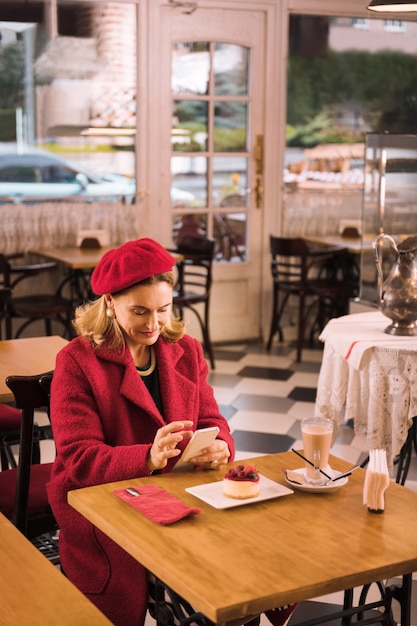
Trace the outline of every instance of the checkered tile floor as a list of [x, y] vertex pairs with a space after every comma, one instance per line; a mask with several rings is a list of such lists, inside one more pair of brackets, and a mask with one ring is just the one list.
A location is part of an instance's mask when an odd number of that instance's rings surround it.
[[[314, 415], [314, 404], [322, 354], [322, 346], [312, 349], [306, 346], [301, 364], [296, 362], [295, 344], [290, 340], [282, 343], [275, 342], [269, 354], [263, 345], [250, 344], [222, 346], [215, 349], [216, 369], [210, 373], [209, 379], [223, 415], [227, 418], [235, 439], [237, 451], [236, 459], [242, 459], [302, 447], [299, 419]], [[331, 450], [333, 454], [352, 463], [360, 462], [366, 458], [366, 449], [364, 436], [355, 436], [352, 426], [344, 424]], [[334, 594], [318, 599], [312, 603], [301, 603], [290, 622], [290, 626], [313, 616], [320, 603], [340, 605], [343, 600], [342, 594]], [[417, 491], [417, 455], [414, 453], [406, 486]], [[412, 625], [417, 626], [417, 574], [414, 574]], [[262, 615], [261, 626], [269, 626], [268, 620]], [[396, 606], [394, 616], [399, 624], [400, 619]], [[318, 614], [323, 614], [329, 611], [323, 610]]]

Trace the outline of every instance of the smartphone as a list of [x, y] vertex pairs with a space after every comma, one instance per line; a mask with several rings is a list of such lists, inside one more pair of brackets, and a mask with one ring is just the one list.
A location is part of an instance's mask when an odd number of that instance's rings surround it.
[[198, 455], [201, 450], [211, 445], [216, 438], [220, 430], [219, 427], [209, 427], [207, 428], [199, 429], [194, 432], [175, 467], [188, 463], [191, 458]]

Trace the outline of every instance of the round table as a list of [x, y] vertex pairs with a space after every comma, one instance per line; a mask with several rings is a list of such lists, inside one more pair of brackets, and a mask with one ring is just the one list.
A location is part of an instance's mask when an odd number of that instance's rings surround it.
[[316, 414], [333, 419], [337, 428], [343, 419], [347, 421], [353, 420], [356, 434], [366, 433], [367, 450], [380, 448], [386, 450], [389, 467], [392, 471], [394, 461], [408, 440], [417, 414], [417, 337], [404, 337], [389, 335], [383, 331], [391, 321], [378, 311], [348, 315], [330, 320], [319, 337], [325, 343], [318, 384], [315, 408]]

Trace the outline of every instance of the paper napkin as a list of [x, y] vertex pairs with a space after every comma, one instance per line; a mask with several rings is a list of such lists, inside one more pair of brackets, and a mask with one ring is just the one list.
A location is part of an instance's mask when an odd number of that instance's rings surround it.
[[162, 488], [153, 484], [148, 485], [143, 485], [134, 487], [140, 495], [136, 496], [129, 493], [124, 489], [118, 489], [113, 492], [115, 495], [130, 505], [149, 519], [161, 525], [168, 525], [188, 516], [200, 513], [201, 509], [194, 507], [190, 507]]
[[390, 483], [386, 452], [385, 450], [374, 449], [369, 451], [369, 462], [366, 472], [363, 490], [363, 502], [368, 508], [369, 512], [382, 513], [385, 507], [385, 499], [384, 494]]

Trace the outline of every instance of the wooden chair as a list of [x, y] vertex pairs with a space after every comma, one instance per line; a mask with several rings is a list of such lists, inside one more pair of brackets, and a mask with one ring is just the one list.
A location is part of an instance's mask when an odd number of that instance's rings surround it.
[[[178, 279], [174, 291], [173, 306], [182, 320], [184, 308], [188, 308], [196, 315], [202, 331], [204, 349], [210, 360], [211, 368], [215, 369], [214, 353], [211, 342], [209, 328], [209, 318], [210, 296], [212, 281], [212, 267], [215, 245], [214, 239], [190, 236], [184, 236], [175, 250], [183, 256], [183, 260], [177, 263]], [[195, 306], [203, 303], [204, 311], [202, 315]]]
[[[245, 241], [235, 233], [229, 224], [229, 218], [233, 217], [234, 214], [214, 213], [215, 231], [218, 231], [218, 236], [220, 240], [222, 256], [225, 260], [230, 260], [232, 256], [238, 256], [241, 260], [245, 260], [246, 250]], [[230, 193], [224, 197], [220, 203], [220, 207], [247, 207], [247, 200], [244, 195], [237, 193]]]
[[[49, 389], [52, 373], [32, 376], [9, 376], [5, 382], [14, 394], [16, 405], [21, 411], [21, 425], [19, 445], [18, 467], [0, 472], [0, 511], [13, 522], [16, 527], [29, 539], [35, 542], [36, 538], [41, 537], [48, 533], [52, 535], [57, 532], [57, 524], [48, 503], [46, 486], [50, 479], [52, 463], [33, 463], [33, 443], [43, 438], [52, 438], [51, 426], [39, 427], [34, 426], [34, 411], [43, 408], [49, 409]], [[57, 549], [52, 560], [57, 563]]]
[[[12, 406], [2, 403], [0, 406], [0, 457], [1, 469], [4, 470], [16, 466], [15, 459], [9, 443], [9, 438], [17, 439], [19, 433], [21, 424], [21, 414], [19, 410]], [[7, 312], [11, 296], [11, 289], [0, 288], [0, 340], [2, 339], [1, 328]]]
[[17, 339], [28, 326], [38, 320], [44, 320], [46, 335], [52, 335], [52, 321], [57, 321], [64, 326], [66, 334], [70, 334], [73, 306], [69, 299], [62, 297], [60, 293], [34, 293], [22, 296], [15, 296], [14, 291], [17, 285], [24, 281], [39, 275], [43, 272], [50, 271], [56, 267], [56, 263], [48, 262], [32, 264], [12, 265], [12, 259], [23, 257], [20, 253], [9, 256], [0, 254], [0, 274], [2, 278], [0, 282], [4, 287], [12, 290], [8, 305], [4, 315], [6, 340], [13, 338], [12, 320], [16, 318], [26, 319], [14, 335]]
[[313, 324], [310, 337], [312, 338], [314, 329], [318, 325], [319, 331], [325, 326], [326, 318], [344, 314], [348, 312], [349, 299], [354, 295], [354, 282], [345, 280], [348, 273], [347, 269], [351, 264], [347, 250], [342, 247], [310, 248], [303, 238], [292, 238], [278, 237], [270, 235], [271, 271], [273, 282], [273, 298], [272, 317], [267, 349], [270, 351], [274, 334], [278, 333], [280, 341], [283, 341], [282, 320], [283, 314], [291, 295], [298, 299], [297, 344], [297, 361], [301, 362], [303, 346], [308, 319], [314, 305], [318, 303], [318, 312]]
[[0, 341], [2, 338], [2, 330], [3, 324], [8, 314], [9, 309], [11, 305], [11, 301], [12, 291], [10, 288], [0, 287]]
[[3, 403], [0, 406], [0, 449], [1, 471], [17, 466], [11, 446], [18, 438], [21, 425], [21, 413], [18, 409]]

